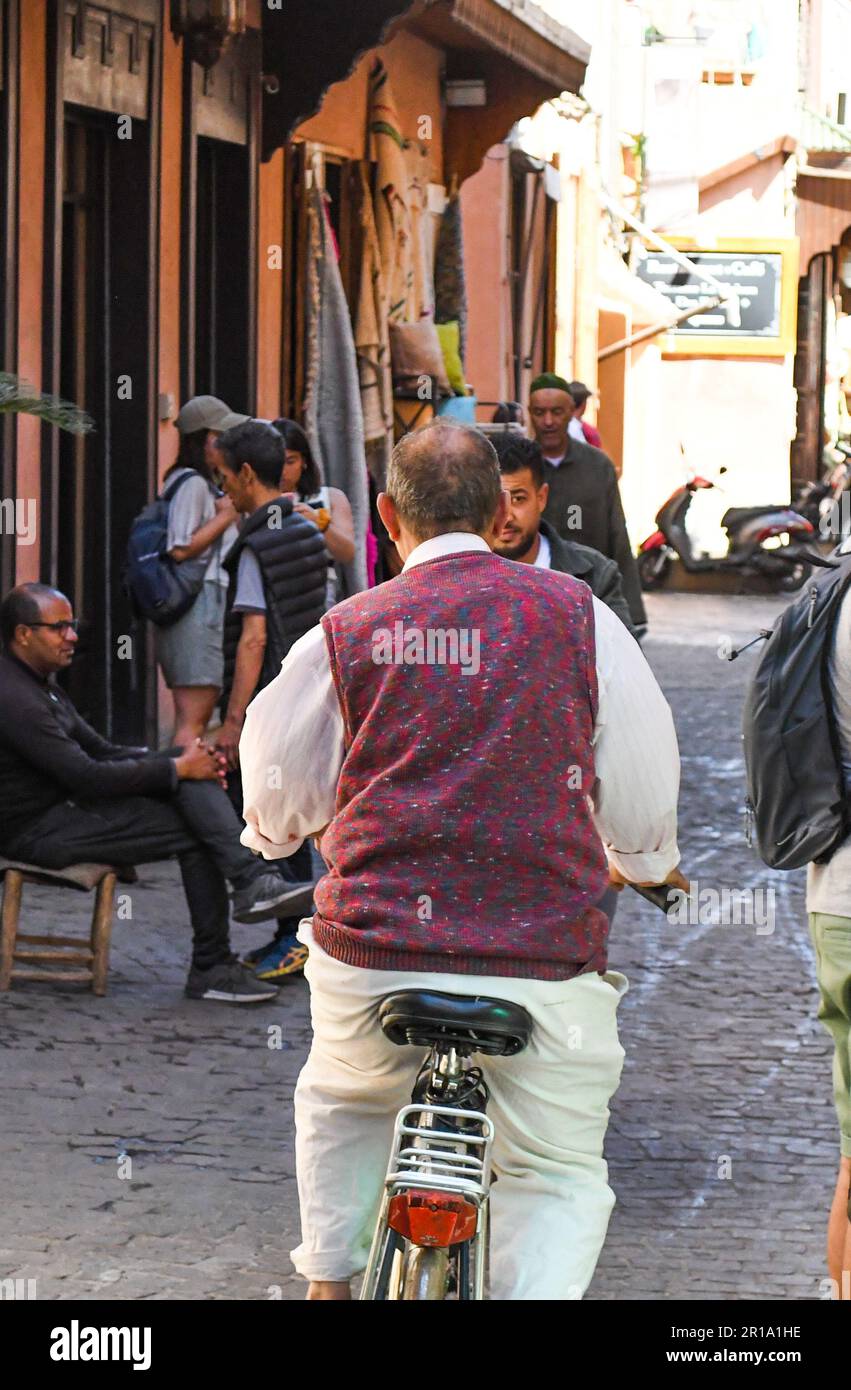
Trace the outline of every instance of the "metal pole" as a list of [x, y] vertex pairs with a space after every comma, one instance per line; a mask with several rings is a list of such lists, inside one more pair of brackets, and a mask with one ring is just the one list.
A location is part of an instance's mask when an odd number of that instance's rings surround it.
[[[695, 263], [685, 254], [673, 246], [656, 232], [618, 203], [605, 192], [604, 199], [610, 211], [658, 249], [664, 252], [696, 278], [710, 286], [719, 298], [719, 303], [726, 304], [733, 328], [741, 325], [741, 318], [738, 293], [733, 286], [725, 285]], [[687, 317], [698, 311], [693, 309]]]
[[666, 320], [651, 326], [635, 334], [611, 344], [598, 352], [597, 358], [598, 362], [611, 357], [640, 342], [656, 336], [675, 327], [679, 323], [687, 320], [696, 314], [718, 306], [722, 301], [720, 297], [691, 307], [672, 320]]

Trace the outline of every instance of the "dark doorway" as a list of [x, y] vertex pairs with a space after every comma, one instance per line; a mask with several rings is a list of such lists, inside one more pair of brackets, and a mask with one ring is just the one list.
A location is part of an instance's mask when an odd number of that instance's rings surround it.
[[195, 270], [195, 377], [193, 394], [213, 394], [225, 400], [234, 410], [250, 414], [252, 393], [250, 362], [250, 248], [251, 183], [247, 147], [199, 135], [197, 154], [197, 193]]
[[[15, 332], [17, 272], [15, 222], [17, 209], [16, 198], [16, 75], [17, 7], [4, 0], [0, 0], [0, 266], [3, 274], [0, 289], [0, 370], [13, 372], [16, 356]], [[0, 497], [7, 499], [16, 497], [15, 454], [15, 415], [0, 414]], [[15, 568], [15, 536], [3, 524], [0, 528], [0, 591], [4, 592], [13, 584]]]
[[144, 742], [147, 659], [145, 633], [136, 631], [121, 579], [124, 549], [131, 521], [148, 498], [148, 391], [149, 303], [147, 282], [149, 221], [139, 210], [149, 186], [149, 133], [146, 123], [134, 120], [132, 139], [119, 140], [116, 118], [65, 106], [62, 217], [60, 392], [86, 409], [95, 421], [95, 432], [85, 436], [60, 435], [57, 504], [57, 583], [70, 597], [83, 624], [77, 656], [66, 681], [77, 707], [96, 728], [119, 741]]

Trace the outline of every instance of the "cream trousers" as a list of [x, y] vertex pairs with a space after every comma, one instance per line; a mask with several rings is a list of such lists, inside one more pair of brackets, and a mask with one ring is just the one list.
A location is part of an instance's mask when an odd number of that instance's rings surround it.
[[313, 1042], [295, 1090], [296, 1158], [303, 1242], [291, 1255], [297, 1271], [308, 1280], [345, 1280], [365, 1267], [379, 1206], [397, 1111], [407, 1103], [424, 1053], [416, 1047], [399, 1047], [385, 1038], [376, 1019], [381, 998], [404, 988], [501, 997], [524, 1006], [535, 1021], [530, 1043], [522, 1054], [511, 1058], [477, 1058], [491, 1092], [488, 1112], [495, 1125], [493, 1165], [497, 1179], [491, 1191], [491, 1297], [500, 1300], [563, 1300], [581, 1298], [591, 1279], [603, 1244], [614, 1199], [602, 1154], [611, 1098], [619, 1083], [624, 1054], [617, 1035], [616, 1010], [629, 984], [621, 973], [586, 974], [565, 982], [362, 969], [337, 962], [313, 941], [310, 918], [301, 922], [297, 938], [311, 949], [305, 973], [310, 986]]

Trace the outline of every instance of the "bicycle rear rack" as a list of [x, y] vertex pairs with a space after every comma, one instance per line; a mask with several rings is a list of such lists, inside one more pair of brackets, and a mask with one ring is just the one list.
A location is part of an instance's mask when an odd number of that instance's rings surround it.
[[[484, 1297], [485, 1257], [489, 1187], [491, 1179], [491, 1150], [494, 1134], [494, 1124], [484, 1112], [413, 1102], [398, 1112], [380, 1212], [367, 1264], [360, 1299], [373, 1300], [379, 1287], [386, 1287], [394, 1257], [404, 1242], [388, 1225], [388, 1214], [391, 1198], [396, 1194], [421, 1188], [462, 1196], [473, 1202], [478, 1209], [477, 1230], [470, 1242], [475, 1296], [479, 1301]], [[439, 1121], [474, 1123], [479, 1131], [436, 1129], [432, 1127]], [[420, 1117], [421, 1123], [410, 1123], [415, 1115]]]
[[[482, 1112], [419, 1103], [406, 1106], [398, 1113], [384, 1189], [390, 1193], [425, 1186], [431, 1189], [461, 1194], [480, 1204], [486, 1195], [490, 1185], [491, 1149], [494, 1132], [493, 1122]], [[432, 1126], [439, 1120], [475, 1122], [482, 1132], [438, 1130]], [[429, 1117], [426, 1125], [408, 1123], [413, 1115]], [[459, 1148], [477, 1150], [459, 1152]]]

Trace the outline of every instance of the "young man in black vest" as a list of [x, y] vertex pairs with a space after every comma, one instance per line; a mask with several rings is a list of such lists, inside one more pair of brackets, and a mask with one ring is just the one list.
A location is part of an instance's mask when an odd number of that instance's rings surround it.
[[[218, 472], [222, 488], [244, 519], [237, 539], [224, 562], [229, 575], [224, 632], [224, 678], [221, 704], [222, 726], [214, 740], [229, 768], [228, 790], [239, 814], [242, 809], [242, 790], [238, 764], [238, 747], [247, 708], [256, 693], [274, 679], [293, 642], [318, 623], [325, 608], [328, 554], [321, 532], [313, 522], [293, 510], [292, 498], [282, 495], [281, 482], [286, 450], [281, 435], [267, 422], [250, 420], [219, 435], [216, 445], [220, 460]], [[306, 952], [289, 939], [299, 918], [281, 920], [277, 939], [251, 956], [262, 978], [276, 980], [301, 970]], [[304, 901], [293, 905], [294, 915], [309, 909], [314, 885], [308, 846], [283, 864], [283, 874], [304, 886]]]

